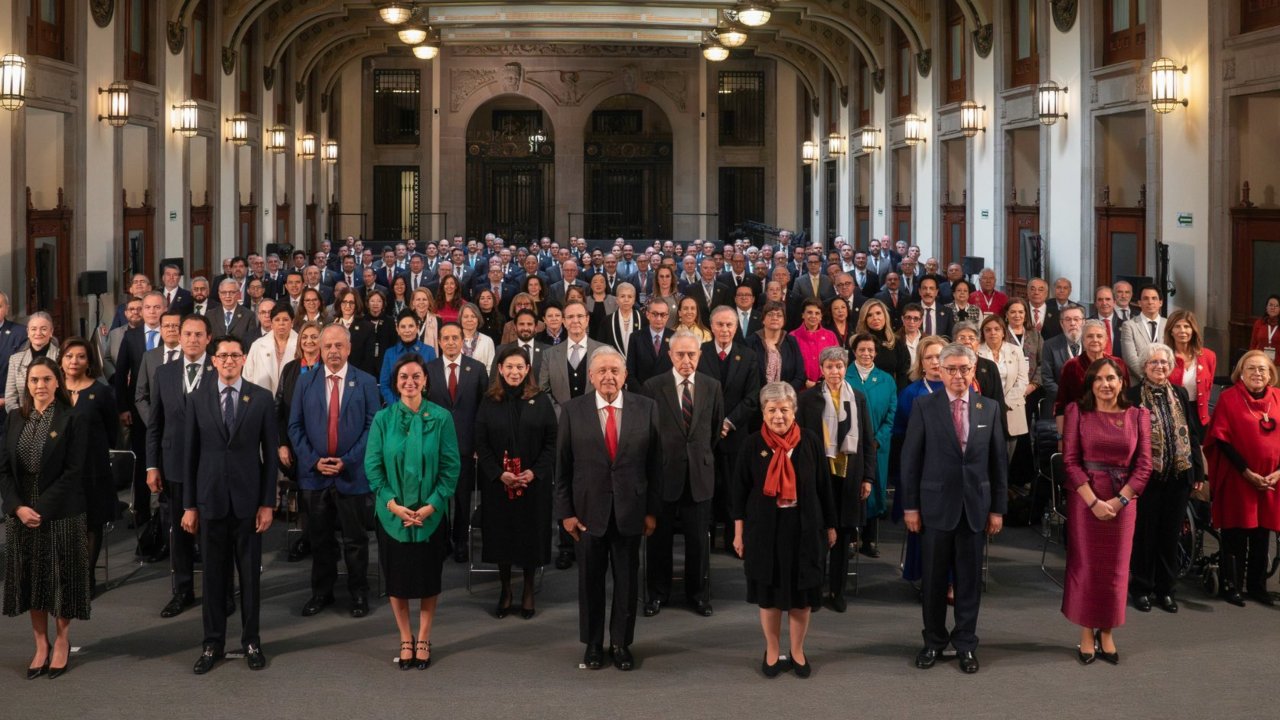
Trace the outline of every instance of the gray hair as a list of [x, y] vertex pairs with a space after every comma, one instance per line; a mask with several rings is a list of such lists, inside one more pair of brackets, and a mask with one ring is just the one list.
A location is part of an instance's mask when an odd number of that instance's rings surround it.
[[[196, 276], [191, 280], [191, 284], [193, 285], [198, 282], [202, 282], [209, 285], [209, 280], [204, 276]], [[278, 256], [276, 259], [279, 260]]]
[[49, 323], [52, 328], [53, 320], [50, 313], [43, 310], [30, 313], [27, 320], [28, 324], [33, 320], [38, 319], [42, 319]]
[[848, 366], [848, 352], [844, 348], [837, 345], [838, 346], [830, 346], [822, 349], [819, 356], [819, 367], [829, 361], [833, 361], [837, 360]]
[[737, 322], [737, 311], [732, 307], [725, 305], [719, 305], [710, 314], [710, 319], [712, 320], [719, 315], [727, 313], [733, 316], [735, 322]]
[[335, 322], [324, 327], [321, 331], [321, 336], [326, 333], [331, 332], [340, 332], [349, 343], [351, 339], [351, 335], [348, 329], [340, 323]]
[[615, 286], [614, 292], [615, 298], [618, 293], [624, 289], [629, 290], [634, 294], [636, 294], [636, 289], [634, 285], [628, 282], [623, 281], [618, 283]]
[[461, 314], [465, 311], [472, 311], [479, 321], [483, 324], [483, 313], [475, 303], [471, 302], [464, 302], [459, 308], [458, 312], [459, 318], [459, 324], [460, 322]]
[[1095, 318], [1095, 319], [1084, 320], [1081, 331], [1082, 336], [1087, 331], [1092, 328], [1097, 328], [1101, 330], [1105, 336], [1106, 332], [1106, 326], [1103, 321]]
[[972, 332], [976, 337], [981, 338], [981, 334], [979, 331], [977, 326], [971, 322], [966, 321], [957, 323], [953, 326], [952, 333], [953, 338], [961, 332], [966, 331]]
[[615, 357], [623, 361], [625, 366], [625, 357], [616, 349], [608, 345], [604, 345], [591, 352], [588, 367], [589, 370], [595, 367], [597, 361], [607, 357]]
[[[234, 279], [229, 277], [223, 279], [219, 284], [218, 288], [220, 292], [221, 289], [229, 284], [234, 288], [238, 289], [239, 283]], [[313, 266], [307, 266], [310, 267], [315, 267]]]
[[1143, 359], [1144, 366], [1153, 359], [1158, 354], [1163, 354], [1171, 364], [1175, 362], [1176, 355], [1173, 349], [1169, 346], [1161, 342], [1150, 343]]
[[701, 347], [702, 341], [702, 337], [686, 328], [682, 328], [677, 330], [668, 341], [669, 345], [674, 345], [677, 340], [693, 340], [697, 346]]
[[948, 358], [960, 356], [964, 357], [970, 366], [975, 366], [977, 362], [977, 356], [968, 346], [957, 343], [951, 343], [944, 346], [940, 352], [939, 362], [944, 363]]
[[795, 390], [789, 383], [778, 381], [771, 382], [763, 386], [760, 391], [759, 400], [761, 407], [770, 402], [788, 402], [794, 408], [797, 403], [797, 398]]

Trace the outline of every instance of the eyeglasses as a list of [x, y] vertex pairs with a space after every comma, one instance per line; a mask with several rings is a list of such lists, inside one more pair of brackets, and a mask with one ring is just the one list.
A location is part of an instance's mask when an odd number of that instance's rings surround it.
[[1241, 369], [1242, 374], [1269, 374], [1269, 368], [1265, 366], [1249, 366]]
[[972, 366], [964, 365], [966, 366], [943, 366], [942, 370], [948, 374], [954, 376], [966, 374], [972, 370]]
[[213, 357], [221, 362], [234, 361], [245, 357], [244, 353], [221, 353], [213, 355]]
[[1167, 360], [1150, 360], [1145, 364], [1152, 367], [1168, 367], [1171, 363]]

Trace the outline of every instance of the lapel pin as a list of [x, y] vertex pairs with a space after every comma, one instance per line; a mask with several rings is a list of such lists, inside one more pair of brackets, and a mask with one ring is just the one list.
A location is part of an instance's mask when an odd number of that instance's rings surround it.
[[762, 450], [760, 454], [762, 458], [768, 457], [769, 453], [765, 450]]
[[97, 395], [93, 394], [89, 394], [88, 397], [91, 400], [95, 399]]
[[528, 400], [528, 402], [529, 405], [534, 405], [535, 403], [536, 402], [532, 399]]
[[56, 438], [58, 434], [57, 431], [51, 431], [50, 433], [50, 437], [52, 438]]
[[467, 366], [469, 367], [464, 367], [464, 371], [466, 372], [470, 372], [471, 371], [471, 367]]
[[348, 387], [354, 387], [355, 385], [354, 381], [349, 381], [348, 383]]
[[738, 355], [735, 355], [734, 358], [735, 361], [740, 361], [741, 359], [742, 358]]
[[976, 404], [975, 402], [975, 407], [980, 410], [983, 409], [983, 405], [981, 402], [977, 402]]
[[244, 395], [243, 398], [243, 402], [247, 404], [250, 401], [250, 397], [248, 395]]

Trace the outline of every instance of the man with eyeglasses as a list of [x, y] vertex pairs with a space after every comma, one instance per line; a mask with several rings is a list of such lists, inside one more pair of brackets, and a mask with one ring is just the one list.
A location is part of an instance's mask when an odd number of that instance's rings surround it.
[[[136, 458], [142, 458], [145, 451], [145, 427], [135, 404], [135, 400], [142, 362], [145, 353], [161, 346], [160, 329], [161, 316], [166, 308], [163, 292], [151, 291], [142, 295], [141, 308], [141, 324], [124, 332], [112, 382], [120, 412], [119, 417], [122, 426], [129, 428], [129, 446]], [[133, 510], [135, 526], [141, 528], [151, 518], [150, 493], [146, 485], [143, 462], [135, 462], [133, 477]]]
[[[239, 288], [234, 278], [228, 278], [221, 281], [218, 286], [218, 295], [220, 307], [210, 310], [207, 315], [211, 325], [213, 336], [232, 335], [244, 339], [252, 332], [253, 314], [239, 302]], [[309, 267], [309, 271], [319, 271]]]
[[627, 389], [640, 393], [644, 384], [651, 378], [670, 371], [669, 341], [674, 332], [666, 327], [670, 316], [668, 304], [661, 302], [655, 302], [646, 309], [645, 315], [646, 325], [641, 331], [631, 333], [626, 354], [627, 380]]
[[[982, 559], [986, 537], [999, 534], [1007, 507], [1007, 460], [1003, 421], [999, 404], [971, 389], [977, 358], [972, 349], [958, 343], [943, 347], [940, 357], [946, 391], [923, 395], [914, 402], [902, 451], [901, 474], [905, 525], [910, 532], [921, 534], [923, 569], [922, 582], [924, 645], [915, 658], [916, 668], [929, 670], [949, 644], [956, 649], [961, 670], [968, 675], [978, 671], [976, 626], [979, 612]], [[954, 577], [955, 628], [946, 630], [948, 573]]]
[[262, 670], [266, 665], [259, 633], [260, 587], [262, 536], [272, 523], [276, 492], [278, 436], [273, 394], [242, 377], [246, 354], [241, 339], [222, 335], [211, 343], [217, 376], [203, 380], [188, 399], [189, 416], [184, 441], [187, 453], [183, 485], [183, 530], [199, 534], [204, 563], [203, 649], [192, 670], [197, 675], [208, 673], [224, 656], [227, 616], [223, 601], [231, 581], [229, 570], [232, 557], [239, 572], [242, 628], [241, 643], [250, 670]]

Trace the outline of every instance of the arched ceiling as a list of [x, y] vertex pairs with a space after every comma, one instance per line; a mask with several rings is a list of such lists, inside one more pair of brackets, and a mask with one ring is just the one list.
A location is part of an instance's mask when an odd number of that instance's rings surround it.
[[[734, 8], [735, 0], [566, 0], [504, 3], [492, 0], [438, 0], [414, 3], [416, 15], [436, 29], [445, 45], [496, 41], [695, 45], [723, 19], [720, 11]], [[225, 73], [235, 72], [241, 43], [256, 27], [261, 49], [255, 52], [267, 70], [276, 67], [287, 54], [293, 56], [299, 78], [316, 81], [320, 92], [329, 92], [342, 65], [357, 59], [377, 55], [400, 45], [396, 28], [381, 21], [376, 10], [384, 2], [371, 0], [206, 0], [220, 17], [210, 18], [219, 34]], [[890, 27], [901, 29], [916, 54], [931, 52], [932, 20], [938, 14], [939, 0], [776, 0], [773, 19], [766, 26], [748, 31], [750, 39], [743, 51], [779, 60], [796, 69], [810, 91], [820, 85], [822, 67], [844, 88], [848, 88], [854, 51], [876, 72], [884, 68]], [[199, 0], [163, 0], [167, 8], [169, 49], [181, 52], [186, 28]], [[992, 0], [957, 0], [971, 32], [990, 29]]]

